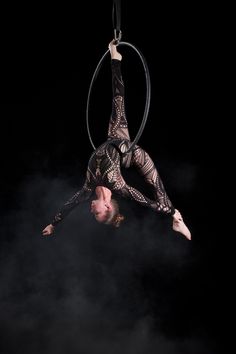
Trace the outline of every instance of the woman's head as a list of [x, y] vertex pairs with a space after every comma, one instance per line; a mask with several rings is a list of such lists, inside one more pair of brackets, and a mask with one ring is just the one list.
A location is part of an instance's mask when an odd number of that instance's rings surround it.
[[102, 200], [97, 199], [92, 201], [91, 206], [91, 211], [94, 215], [96, 220], [101, 223], [104, 223], [108, 225], [111, 225], [115, 227], [119, 227], [121, 222], [124, 220], [124, 216], [119, 213], [119, 206], [116, 200], [112, 199], [108, 202], [104, 202], [106, 201]]

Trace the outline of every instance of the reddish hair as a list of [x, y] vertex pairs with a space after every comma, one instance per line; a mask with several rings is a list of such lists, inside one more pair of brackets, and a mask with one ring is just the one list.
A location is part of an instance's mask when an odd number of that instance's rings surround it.
[[123, 215], [120, 214], [119, 210], [119, 206], [116, 200], [115, 199], [111, 199], [111, 203], [113, 208], [112, 207], [112, 211], [108, 211], [107, 214], [107, 218], [105, 222], [105, 224], [114, 226], [114, 227], [118, 228], [123, 220], [125, 219]]

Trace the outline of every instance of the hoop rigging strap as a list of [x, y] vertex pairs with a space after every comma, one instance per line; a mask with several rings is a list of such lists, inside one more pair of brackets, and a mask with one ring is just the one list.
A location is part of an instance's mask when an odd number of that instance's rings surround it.
[[[119, 42], [119, 45], [127, 46], [133, 49], [138, 55], [142, 63], [145, 75], [146, 83], [146, 101], [142, 120], [141, 124], [136, 136], [128, 150], [125, 152], [121, 152], [122, 155], [125, 155], [131, 151], [137, 143], [140, 138], [145, 126], [147, 119], [149, 111], [151, 94], [151, 84], [149, 71], [147, 63], [142, 53], [137, 47], [132, 44], [128, 42]], [[103, 62], [105, 58], [109, 52], [109, 48], [104, 54], [100, 60], [95, 70], [90, 83], [87, 99], [86, 112], [86, 120], [87, 130], [90, 142], [94, 150], [96, 150], [96, 148], [93, 142], [90, 131], [89, 124], [89, 111], [90, 99], [93, 85], [102, 65]]]
[[118, 44], [120, 42], [121, 38], [121, 7], [120, 0], [113, 0], [112, 16], [112, 20], [114, 33], [114, 39], [117, 43]]

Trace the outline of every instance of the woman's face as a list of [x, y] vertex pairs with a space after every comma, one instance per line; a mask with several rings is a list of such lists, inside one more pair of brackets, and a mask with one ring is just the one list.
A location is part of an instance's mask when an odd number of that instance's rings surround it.
[[110, 209], [109, 205], [102, 200], [96, 199], [91, 202], [91, 213], [93, 213], [95, 217], [98, 222], [105, 222], [107, 218], [107, 214]]

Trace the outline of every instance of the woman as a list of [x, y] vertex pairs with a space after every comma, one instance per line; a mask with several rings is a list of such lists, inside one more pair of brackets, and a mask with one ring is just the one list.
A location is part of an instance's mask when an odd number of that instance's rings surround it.
[[[113, 193], [134, 200], [140, 204], [151, 208], [156, 212], [163, 213], [173, 218], [173, 230], [179, 232], [184, 235], [187, 239], [191, 240], [191, 233], [185, 224], [179, 211], [175, 209], [167, 195], [157, 170], [152, 160], [146, 151], [137, 145], [131, 151], [126, 154], [122, 154], [129, 149], [131, 144], [125, 112], [124, 95], [124, 85], [121, 73], [121, 64], [122, 56], [117, 50], [116, 44], [113, 40], [109, 45], [111, 60], [112, 84], [113, 97], [112, 102], [112, 112], [109, 123], [107, 140], [93, 152], [88, 164], [85, 182], [83, 186], [73, 197], [69, 199], [55, 216], [50, 224], [44, 228], [43, 235], [47, 236], [52, 234], [56, 225], [75, 207], [82, 202], [88, 200], [95, 191], [96, 197], [91, 203], [91, 212], [95, 217], [98, 222], [119, 227], [121, 222], [125, 218], [120, 214], [118, 204], [113, 198]], [[154, 194], [153, 200], [148, 198], [135, 188], [127, 184], [121, 174], [121, 167], [128, 168], [133, 165], [143, 177], [145, 181], [152, 187]]]

